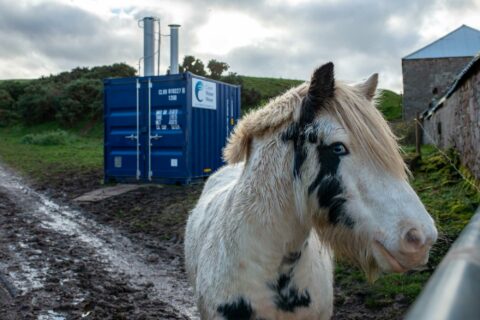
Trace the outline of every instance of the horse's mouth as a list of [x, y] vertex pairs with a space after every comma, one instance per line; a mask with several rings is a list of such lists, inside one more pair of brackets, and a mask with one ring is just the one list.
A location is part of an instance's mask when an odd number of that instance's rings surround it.
[[376, 240], [375, 239], [374, 244], [375, 248], [378, 249], [378, 252], [387, 263], [389, 264], [391, 271], [398, 273], [403, 273], [409, 270], [409, 269], [405, 267], [390, 253], [380, 241]]

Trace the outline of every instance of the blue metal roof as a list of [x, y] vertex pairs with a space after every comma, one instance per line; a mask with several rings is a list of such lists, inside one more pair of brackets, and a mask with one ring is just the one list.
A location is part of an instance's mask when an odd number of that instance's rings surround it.
[[465, 25], [462, 26], [449, 33], [443, 37], [424, 47], [402, 58], [407, 60], [412, 59], [439, 58], [458, 57], [474, 57], [480, 50], [480, 31]]

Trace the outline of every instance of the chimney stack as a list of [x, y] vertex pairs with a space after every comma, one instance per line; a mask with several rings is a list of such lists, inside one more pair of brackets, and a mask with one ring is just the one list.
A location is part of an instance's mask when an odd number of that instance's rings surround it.
[[176, 24], [171, 24], [169, 25], [170, 29], [170, 61], [171, 59], [170, 68], [170, 74], [178, 74], [179, 72], [178, 54], [179, 38], [179, 31], [180, 25]]
[[150, 17], [143, 18], [144, 38], [144, 76], [155, 76], [155, 63], [155, 29], [154, 24], [156, 18]]

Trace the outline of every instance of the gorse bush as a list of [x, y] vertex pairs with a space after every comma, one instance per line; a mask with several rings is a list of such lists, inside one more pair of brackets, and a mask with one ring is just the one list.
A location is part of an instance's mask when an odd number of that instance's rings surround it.
[[74, 123], [78, 120], [87, 118], [92, 119], [97, 119], [102, 113], [103, 86], [102, 81], [95, 79], [79, 79], [71, 82], [67, 85], [57, 101], [55, 118], [63, 125], [69, 125]]
[[0, 126], [6, 126], [10, 124], [16, 120], [18, 120], [17, 114], [14, 112], [14, 108], [15, 100], [13, 99], [8, 91], [4, 89], [0, 89]]
[[25, 123], [30, 125], [54, 120], [55, 116], [55, 102], [59, 95], [60, 89], [55, 85], [48, 83], [43, 84], [38, 82], [36, 82], [25, 88], [25, 92], [21, 95], [16, 103], [16, 109], [19, 114]]
[[75, 142], [77, 139], [74, 135], [63, 130], [56, 129], [58, 130], [49, 131], [35, 134], [28, 134], [22, 137], [21, 143], [26, 144], [46, 146], [59, 145], [64, 145]]
[[67, 127], [87, 119], [97, 120], [102, 113], [103, 95], [103, 79], [111, 77], [130, 77], [135, 75], [136, 70], [125, 64], [113, 64], [115, 65], [89, 68], [76, 68], [69, 72], [64, 72], [35, 80], [21, 81], [16, 80], [0, 82], [0, 125], [7, 125], [19, 120], [28, 125], [39, 124], [56, 120], [63, 126]]

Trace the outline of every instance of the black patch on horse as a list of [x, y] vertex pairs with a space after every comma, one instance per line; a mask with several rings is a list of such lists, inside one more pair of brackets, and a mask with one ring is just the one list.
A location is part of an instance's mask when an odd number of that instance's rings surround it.
[[250, 303], [241, 297], [235, 301], [231, 303], [226, 303], [218, 306], [217, 311], [219, 313], [227, 320], [250, 320], [253, 314], [253, 310]]
[[294, 312], [296, 308], [303, 307], [308, 307], [311, 302], [310, 294], [306, 288], [302, 293], [299, 290], [293, 282], [293, 272], [294, 268], [292, 267], [289, 271], [285, 273], [281, 273], [276, 281], [268, 284], [269, 288], [276, 293], [275, 298], [275, 305], [281, 310], [287, 312]]
[[316, 190], [320, 208], [328, 208], [329, 212], [328, 214], [329, 222], [335, 225], [340, 222], [349, 228], [353, 228], [355, 222], [344, 212], [344, 204], [347, 200], [340, 196], [344, 192], [340, 181], [337, 176], [338, 167], [342, 157], [333, 152], [334, 145], [327, 146], [320, 144], [317, 148], [317, 154], [320, 165], [320, 170], [317, 176], [308, 189], [309, 195]]
[[301, 251], [294, 251], [285, 256], [282, 260], [282, 264], [287, 265], [289, 265], [296, 264], [301, 257]]
[[307, 154], [304, 144], [307, 139], [312, 143], [316, 143], [318, 137], [313, 132], [306, 137], [305, 131], [313, 122], [319, 109], [324, 105], [326, 100], [334, 96], [334, 80], [333, 63], [330, 62], [316, 69], [313, 74], [310, 83], [307, 95], [302, 100], [300, 113], [298, 121], [292, 124], [282, 135], [283, 141], [293, 141], [294, 147], [294, 167], [293, 171], [294, 177], [300, 177], [300, 169], [306, 158]]

